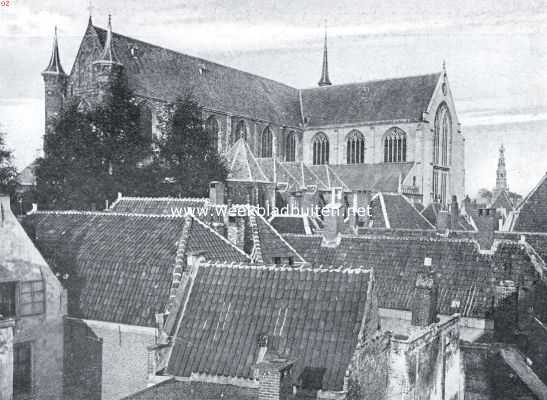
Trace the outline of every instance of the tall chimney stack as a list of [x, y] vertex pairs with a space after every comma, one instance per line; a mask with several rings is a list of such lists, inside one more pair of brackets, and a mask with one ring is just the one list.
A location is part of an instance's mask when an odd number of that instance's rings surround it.
[[430, 270], [431, 266], [431, 258], [425, 258], [424, 263], [424, 268], [422, 271], [418, 272], [415, 284], [415, 293], [412, 302], [412, 325], [415, 326], [425, 327], [433, 323], [437, 322], [437, 308], [438, 288], [434, 273]]
[[217, 205], [223, 205], [224, 203], [224, 197], [225, 187], [223, 182], [217, 181], [212, 181], [211, 183], [210, 181], [209, 194], [209, 199], [212, 204]]

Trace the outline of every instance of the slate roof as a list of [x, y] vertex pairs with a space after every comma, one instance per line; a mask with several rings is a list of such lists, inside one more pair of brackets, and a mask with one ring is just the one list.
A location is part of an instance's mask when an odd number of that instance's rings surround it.
[[[256, 119], [269, 121], [274, 123], [296, 127], [301, 121], [298, 96], [298, 90], [278, 82], [199, 58], [177, 52], [113, 32], [114, 51], [125, 68], [130, 86], [139, 95], [173, 102], [179, 96], [191, 93], [202, 106]], [[102, 46], [105, 42], [106, 33], [104, 29], [94, 26]], [[131, 55], [131, 48], [136, 49], [136, 57]]]
[[370, 272], [362, 269], [350, 270], [325, 270], [319, 269], [210, 264], [199, 266], [193, 283], [168, 365], [167, 372], [176, 376], [189, 376], [193, 373], [246, 378], [254, 378], [253, 367], [257, 360], [258, 350], [258, 335], [266, 334], [278, 355], [297, 359], [292, 374], [294, 380], [311, 368], [324, 369], [322, 384], [323, 390], [342, 390], [344, 375], [356, 346], [364, 316], [370, 279]]
[[120, 213], [145, 214], [176, 216], [183, 216], [185, 211], [190, 209], [207, 208], [209, 203], [209, 198], [181, 198], [167, 197], [163, 198], [159, 197], [121, 197], [112, 204], [109, 211]]
[[393, 193], [378, 193], [372, 198], [370, 206], [371, 214], [372, 228], [407, 229], [434, 230], [434, 226], [425, 218], [424, 218], [414, 206], [404, 195]]
[[211, 400], [216, 399], [221, 400], [256, 400], [258, 397], [258, 390], [254, 388], [215, 383], [191, 381], [190, 382], [182, 381], [178, 381], [174, 379], [170, 379], [165, 381], [124, 398], [123, 400]]
[[350, 190], [364, 190], [376, 192], [398, 192], [399, 188], [399, 179], [402, 183], [414, 166], [415, 162], [406, 162], [404, 163], [385, 163], [365, 164], [343, 165], [329, 165], [329, 167]]
[[228, 176], [227, 180], [249, 182], [270, 182], [262, 170], [256, 158], [253, 154], [247, 142], [243, 138], [239, 138], [234, 144], [227, 153], [226, 156], [228, 171]]
[[510, 229], [511, 231], [526, 232], [547, 232], [547, 174], [545, 174], [535, 188], [524, 198], [515, 211], [512, 223]]
[[302, 115], [308, 119], [308, 127], [321, 127], [325, 126], [356, 123], [365, 121], [370, 122], [405, 120], [419, 121], [426, 110], [442, 73], [433, 74], [409, 77], [321, 87], [302, 90]]
[[[491, 310], [493, 292], [493, 282], [504, 278], [500, 275], [505, 263], [510, 263], [513, 271], [527, 271], [531, 274], [535, 274], [535, 269], [525, 251], [516, 242], [500, 241], [493, 255], [481, 254], [476, 242], [464, 239], [430, 238], [415, 236], [396, 237], [361, 235], [343, 235], [339, 244], [336, 248], [320, 246], [323, 238], [319, 235], [304, 235], [284, 234], [287, 241], [303, 256], [306, 261], [314, 265], [326, 265], [374, 268], [380, 307], [405, 310], [411, 310], [411, 301], [414, 295], [416, 274], [423, 267], [425, 258], [429, 257], [439, 277], [439, 309], [441, 314], [451, 315], [454, 311], [451, 306], [453, 300], [458, 300], [460, 304], [459, 312], [464, 316], [483, 318], [488, 316]], [[515, 275], [514, 280], [519, 281], [519, 277]]]
[[167, 306], [175, 267], [184, 267], [185, 262], [176, 255], [203, 251], [206, 258], [217, 261], [245, 262], [250, 260], [245, 254], [195, 218], [182, 218], [148, 215], [82, 212], [40, 212], [24, 217], [27, 229], [54, 272], [58, 273], [68, 291], [68, 310], [70, 316], [95, 320], [145, 326], [155, 326], [155, 314], [165, 312]]

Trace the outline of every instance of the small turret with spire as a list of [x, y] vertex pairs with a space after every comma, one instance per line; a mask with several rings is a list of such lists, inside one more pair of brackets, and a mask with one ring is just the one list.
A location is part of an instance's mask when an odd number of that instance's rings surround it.
[[318, 83], [320, 87], [333, 85], [332, 84], [329, 78], [328, 65], [328, 61], [327, 38], [327, 26], [325, 21], [324, 47], [323, 56], [322, 72], [321, 77]]
[[495, 193], [498, 193], [502, 191], [508, 190], [507, 181], [507, 177], [505, 159], [504, 152], [506, 151], [502, 143], [499, 149], [499, 153], [498, 164], [496, 174], [496, 186], [494, 190]]
[[111, 94], [111, 91], [115, 82], [123, 76], [123, 65], [119, 60], [114, 49], [114, 42], [112, 30], [112, 23], [111, 14], [108, 17], [108, 24], [103, 51], [99, 59], [93, 62], [93, 69], [97, 87], [97, 97], [100, 102]]
[[67, 76], [62, 67], [59, 53], [58, 36], [57, 27], [55, 27], [53, 42], [52, 52], [49, 63], [42, 73], [45, 90], [45, 121], [46, 133], [50, 131], [52, 120], [55, 117], [61, 112], [66, 93]]

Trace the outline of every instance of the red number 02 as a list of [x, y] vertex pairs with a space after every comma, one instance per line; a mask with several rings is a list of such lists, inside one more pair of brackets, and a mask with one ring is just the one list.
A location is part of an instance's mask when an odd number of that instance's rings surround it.
[[10, 0], [2, 0], [0, 3], [1, 6], [4, 7], [9, 7], [10, 3]]

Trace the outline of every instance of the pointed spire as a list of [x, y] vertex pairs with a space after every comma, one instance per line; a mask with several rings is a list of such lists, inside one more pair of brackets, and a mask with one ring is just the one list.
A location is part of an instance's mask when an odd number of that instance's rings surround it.
[[321, 78], [319, 82], [318, 83], [319, 86], [328, 86], [332, 85], [332, 84], [329, 78], [328, 67], [328, 60], [327, 39], [327, 24], [325, 20], [325, 25], [324, 46], [323, 58], [322, 73]]
[[445, 74], [446, 72], [446, 61], [447, 60], [443, 59], [442, 66], [442, 70]]
[[48, 65], [42, 73], [53, 73], [62, 75], [66, 75], [62, 67], [60, 59], [59, 52], [57, 33], [57, 26], [55, 26], [55, 31], [54, 35], [53, 44], [52, 54]]
[[119, 64], [119, 62], [114, 51], [113, 45], [112, 32], [111, 14], [109, 14], [108, 19], [108, 23], [107, 34], [103, 52], [100, 61], [107, 61], [107, 62]]
[[89, 12], [88, 26], [90, 26], [94, 23], [92, 23], [92, 19], [93, 7], [92, 0], [89, 0], [88, 10]]

